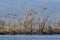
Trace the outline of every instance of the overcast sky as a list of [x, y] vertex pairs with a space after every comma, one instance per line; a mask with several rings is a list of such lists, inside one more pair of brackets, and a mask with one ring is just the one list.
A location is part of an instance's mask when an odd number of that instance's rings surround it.
[[[7, 13], [10, 11], [12, 13], [13, 13], [17, 10], [18, 10], [23, 13], [20, 13], [20, 17], [24, 17], [24, 14], [30, 10], [32, 9], [37, 12], [38, 12], [38, 17], [40, 17], [48, 15], [50, 16], [49, 19], [50, 20], [55, 21], [55, 15], [59, 13], [60, 13], [60, 0], [0, 0], [0, 19], [4, 19], [4, 16], [8, 14]], [[46, 12], [43, 14], [40, 12], [43, 8], [47, 8]]]

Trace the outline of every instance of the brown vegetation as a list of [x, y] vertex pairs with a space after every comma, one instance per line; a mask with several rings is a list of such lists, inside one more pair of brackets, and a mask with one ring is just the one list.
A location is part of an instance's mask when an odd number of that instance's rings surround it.
[[[7, 25], [3, 22], [5, 21], [0, 20], [0, 34], [14, 34], [12, 35], [17, 34], [38, 34], [42, 35], [43, 34], [47, 34], [60, 33], [60, 28], [58, 24], [58, 27], [57, 27], [53, 29], [49, 21], [48, 22], [48, 17], [50, 16], [48, 16], [42, 20], [42, 24], [39, 17], [38, 21], [37, 18], [35, 21], [36, 14], [38, 13], [36, 13], [32, 10], [25, 15], [25, 18], [22, 24], [20, 21], [21, 21], [16, 13], [15, 12], [14, 16], [11, 16], [10, 14], [6, 17], [8, 17], [8, 24]], [[13, 20], [15, 20], [16, 17], [19, 23], [17, 25], [16, 22]], [[43, 9], [46, 10], [46, 8]], [[13, 19], [13, 17], [14, 17], [14, 18]], [[36, 22], [36, 20], [37, 20], [37, 21]]]

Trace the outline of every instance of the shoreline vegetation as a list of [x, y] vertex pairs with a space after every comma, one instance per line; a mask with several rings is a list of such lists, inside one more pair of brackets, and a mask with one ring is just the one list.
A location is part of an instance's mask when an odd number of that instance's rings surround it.
[[[18, 10], [17, 13], [14, 14], [14, 16], [11, 16], [10, 12], [7, 16], [4, 17], [8, 18], [8, 23], [7, 24], [2, 20], [0, 20], [0, 35], [47, 35], [60, 34], [60, 26], [59, 25], [60, 23], [58, 23], [56, 27], [53, 28], [52, 23], [51, 24], [48, 20], [49, 16], [48, 15], [44, 18], [41, 20], [39, 19], [41, 18], [36, 19], [36, 15], [39, 13], [33, 11], [32, 9], [30, 12], [26, 13], [25, 17], [22, 23], [21, 20], [18, 15]], [[47, 9], [45, 7], [42, 12]], [[17, 17], [18, 22], [17, 24], [16, 19]], [[22, 15], [22, 17], [23, 17], [23, 16]]]

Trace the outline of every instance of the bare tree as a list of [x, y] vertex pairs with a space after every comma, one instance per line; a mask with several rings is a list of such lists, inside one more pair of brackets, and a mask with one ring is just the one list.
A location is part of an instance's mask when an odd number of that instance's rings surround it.
[[32, 9], [30, 13], [29, 11], [27, 15], [26, 13], [25, 24], [26, 30], [29, 26], [30, 28], [30, 32], [32, 32], [32, 24], [35, 17], [35, 15], [33, 11]]
[[57, 23], [60, 27], [60, 13], [57, 13], [56, 16]]
[[[43, 30], [45, 26], [46, 21], [47, 21], [49, 16], [46, 16], [46, 18], [43, 18], [42, 29], [41, 30], [41, 34], [43, 34]], [[41, 12], [43, 13], [47, 8], [43, 8], [43, 10]]]
[[43, 21], [42, 25], [41, 34], [43, 34], [43, 30], [47, 21], [49, 16], [46, 17], [48, 18], [44, 18]]
[[19, 32], [20, 30], [21, 32], [21, 20], [18, 13], [19, 13], [19, 10], [16, 11], [18, 12], [14, 14], [14, 17], [18, 20], [19, 26], [18, 28], [20, 28]]
[[0, 20], [0, 27], [4, 27], [5, 23], [3, 20]]

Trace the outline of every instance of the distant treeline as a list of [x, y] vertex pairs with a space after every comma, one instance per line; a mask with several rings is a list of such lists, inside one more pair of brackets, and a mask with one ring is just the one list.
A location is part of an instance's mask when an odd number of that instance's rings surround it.
[[[39, 13], [35, 12], [32, 10], [30, 12], [26, 13], [25, 17], [24, 17], [24, 20], [21, 22], [21, 19], [19, 18], [19, 16], [18, 16], [18, 10], [17, 13], [14, 14], [14, 16], [11, 15], [10, 13], [6, 16], [5, 17], [8, 18], [8, 21], [7, 21], [8, 22], [7, 24], [3, 20], [0, 20], [0, 34], [3, 34], [4, 35], [5, 34], [5, 35], [16, 35], [17, 34], [18, 35], [18, 34], [28, 35], [28, 34], [30, 35], [31, 34], [31, 35], [33, 34], [34, 35], [36, 34], [36, 35], [44, 35], [44, 34], [49, 34], [50, 35], [51, 34], [52, 35], [52, 34], [60, 34], [60, 22], [57, 23], [57, 25], [52, 25], [52, 22], [49, 21], [48, 18], [50, 17], [48, 15], [46, 17], [42, 18], [42, 20], [40, 18], [36, 18], [37, 16], [36, 15]], [[45, 7], [42, 12], [47, 9]], [[17, 21], [14, 20], [17, 20]], [[16, 19], [16, 18], [18, 18]], [[18, 21], [18, 23], [17, 22]], [[23, 16], [22, 16], [23, 17]], [[53, 27], [54, 26], [54, 27]]]

